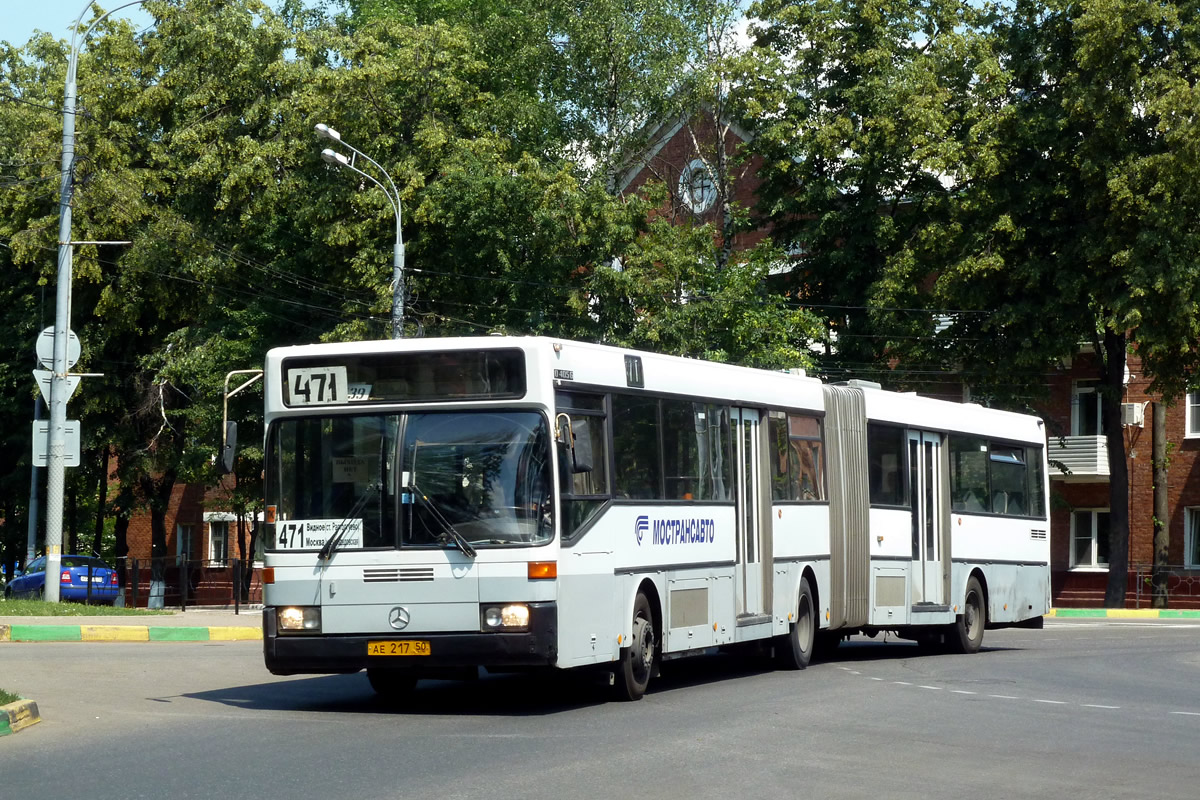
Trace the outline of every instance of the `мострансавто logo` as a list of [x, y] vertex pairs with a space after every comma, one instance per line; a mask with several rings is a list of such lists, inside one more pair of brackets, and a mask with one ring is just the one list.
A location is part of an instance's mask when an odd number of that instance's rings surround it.
[[678, 545], [711, 543], [715, 541], [715, 521], [711, 519], [689, 518], [661, 519], [654, 520], [652, 526], [647, 515], [640, 515], [635, 520], [635, 534], [639, 547], [642, 543], [644, 535], [651, 530], [650, 543], [654, 545]]
[[640, 546], [643, 540], [643, 536], [649, 529], [648, 517], [644, 515], [636, 517], [635, 526], [635, 533], [637, 542]]

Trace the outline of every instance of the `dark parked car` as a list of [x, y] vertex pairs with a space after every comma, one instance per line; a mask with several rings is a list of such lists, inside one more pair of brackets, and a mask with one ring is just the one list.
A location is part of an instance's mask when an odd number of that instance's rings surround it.
[[[90, 602], [97, 604], [113, 604], [119, 592], [118, 574], [101, 559], [83, 555], [62, 555], [59, 573], [60, 599], [69, 601], [84, 602], [89, 600], [89, 581], [90, 585]], [[26, 570], [17, 572], [4, 588], [4, 598], [30, 597], [44, 598], [47, 556], [42, 556], [30, 562]]]

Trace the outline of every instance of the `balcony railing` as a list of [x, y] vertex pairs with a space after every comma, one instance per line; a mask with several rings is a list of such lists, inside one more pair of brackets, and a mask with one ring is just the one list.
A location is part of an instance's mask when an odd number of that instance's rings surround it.
[[1050, 472], [1051, 477], [1060, 480], [1108, 478], [1110, 474], [1106, 446], [1106, 438], [1102, 435], [1077, 435], [1050, 439], [1048, 456], [1052, 462], [1059, 462], [1069, 470], [1070, 474], [1065, 474], [1052, 463]]

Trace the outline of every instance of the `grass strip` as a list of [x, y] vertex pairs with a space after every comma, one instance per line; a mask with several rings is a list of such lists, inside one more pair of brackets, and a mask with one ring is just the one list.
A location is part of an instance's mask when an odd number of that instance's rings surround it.
[[63, 602], [55, 603], [32, 599], [0, 599], [0, 617], [35, 616], [41, 617], [50, 616], [60, 617], [81, 616], [152, 616], [171, 615], [175, 611], [152, 609], [117, 607], [106, 605], [88, 605], [72, 602]]

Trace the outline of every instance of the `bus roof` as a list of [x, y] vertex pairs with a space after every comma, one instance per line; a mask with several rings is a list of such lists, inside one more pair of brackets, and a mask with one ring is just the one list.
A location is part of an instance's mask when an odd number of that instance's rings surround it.
[[[481, 336], [364, 341], [314, 344], [274, 348], [266, 354], [268, 381], [285, 358], [374, 354], [520, 348], [526, 352], [532, 369], [543, 375], [552, 375], [555, 389], [634, 389], [648, 393], [712, 399], [730, 403], [823, 412], [822, 381], [802, 374], [765, 370], [552, 337]], [[864, 394], [867, 419], [873, 421], [933, 430], [948, 431], [1034, 443], [1045, 441], [1045, 427], [1038, 417], [859, 385]], [[641, 360], [636, 382], [631, 380], [626, 355]]]

